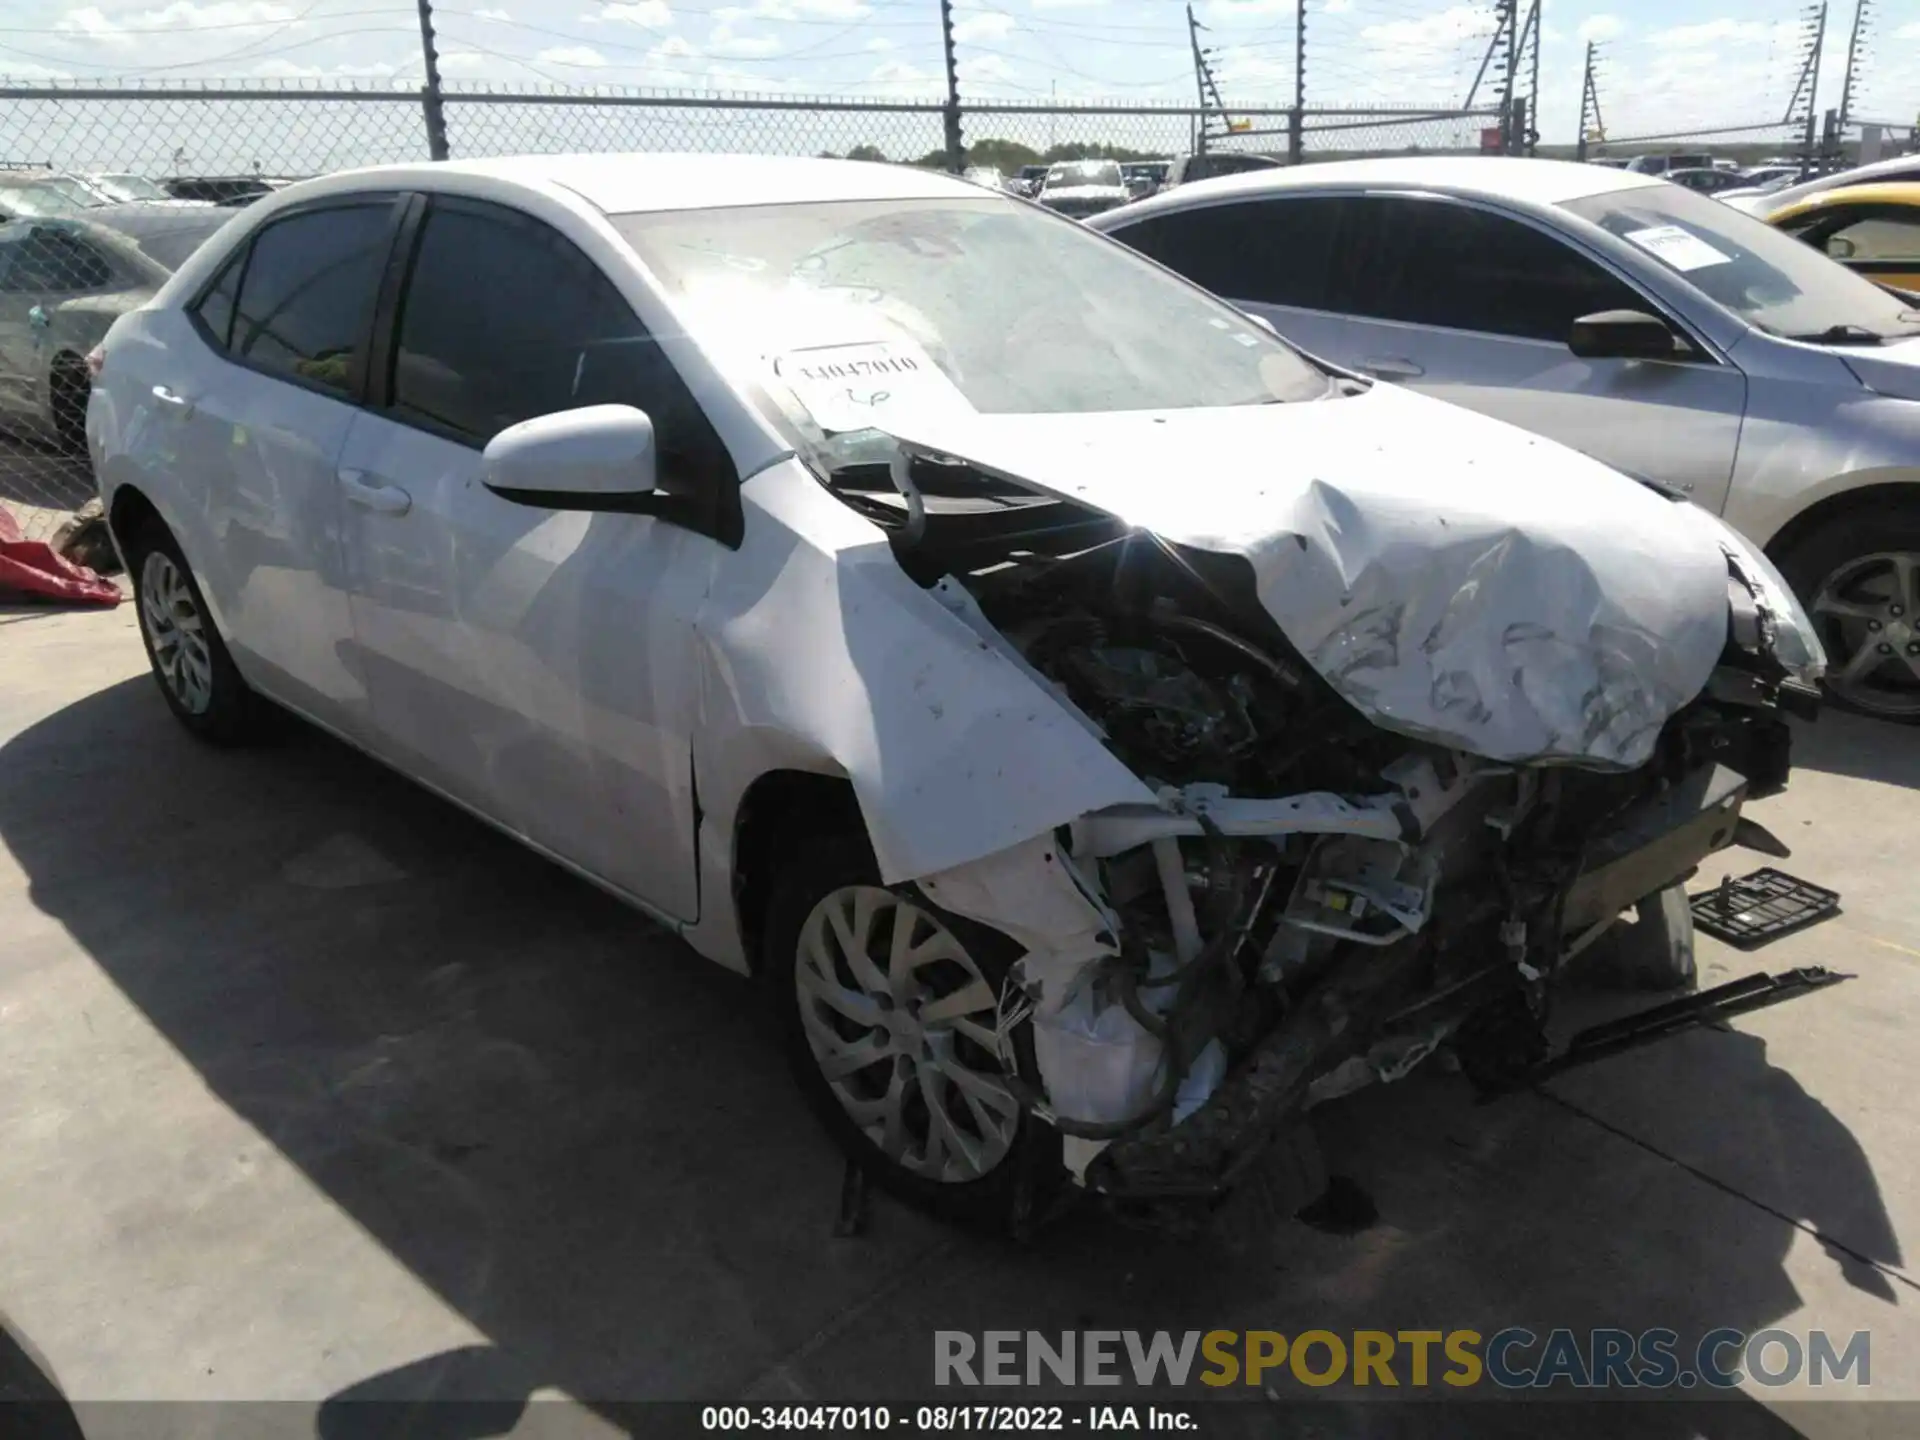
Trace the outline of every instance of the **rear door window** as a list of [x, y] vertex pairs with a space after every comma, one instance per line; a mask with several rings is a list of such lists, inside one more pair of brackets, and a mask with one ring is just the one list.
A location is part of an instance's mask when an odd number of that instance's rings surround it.
[[3, 283], [8, 292], [43, 294], [81, 293], [101, 289], [113, 281], [114, 269], [98, 249], [82, 238], [55, 226], [35, 225], [15, 249]]
[[1231, 300], [1314, 309], [1338, 308], [1330, 288], [1344, 198], [1331, 196], [1305, 196], [1294, 199], [1263, 199], [1213, 205], [1164, 213], [1111, 233], [1117, 238], [1218, 295]]
[[[253, 237], [234, 309], [229, 346], [232, 356], [269, 373], [330, 391], [349, 394], [362, 365], [376, 294], [388, 254], [393, 201], [383, 200], [304, 211], [270, 222]], [[213, 312], [202, 316], [213, 329], [219, 313], [217, 303]]]
[[1342, 311], [1372, 318], [1564, 344], [1576, 318], [1608, 309], [1648, 309], [1650, 303], [1624, 282], [1559, 239], [1513, 218], [1442, 199], [1383, 196], [1350, 196], [1334, 284]]

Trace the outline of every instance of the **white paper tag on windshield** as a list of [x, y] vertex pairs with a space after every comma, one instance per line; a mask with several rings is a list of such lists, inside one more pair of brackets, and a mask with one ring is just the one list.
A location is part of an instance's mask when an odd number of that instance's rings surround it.
[[1730, 257], [1678, 225], [1666, 225], [1627, 232], [1624, 238], [1644, 249], [1675, 270], [1685, 272], [1729, 262]]
[[773, 369], [825, 432], [842, 432], [887, 427], [889, 423], [912, 415], [974, 413], [963, 394], [918, 345], [899, 339], [790, 351], [776, 358]]

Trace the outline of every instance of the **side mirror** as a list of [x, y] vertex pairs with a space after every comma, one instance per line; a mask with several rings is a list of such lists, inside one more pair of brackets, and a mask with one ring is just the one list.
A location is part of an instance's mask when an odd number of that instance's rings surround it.
[[494, 493], [514, 503], [557, 509], [651, 512], [653, 507], [637, 503], [652, 499], [656, 488], [656, 455], [653, 425], [647, 414], [629, 405], [603, 404], [539, 416], [508, 427], [494, 436], [483, 451], [483, 483]]
[[1825, 244], [1826, 253], [1830, 258], [1843, 261], [1853, 258], [1857, 253], [1857, 244], [1844, 236], [1835, 235], [1828, 238]]
[[1671, 360], [1684, 353], [1686, 349], [1663, 320], [1643, 312], [1628, 310], [1615, 310], [1586, 315], [1573, 321], [1567, 346], [1575, 356], [1588, 359], [1618, 359]]

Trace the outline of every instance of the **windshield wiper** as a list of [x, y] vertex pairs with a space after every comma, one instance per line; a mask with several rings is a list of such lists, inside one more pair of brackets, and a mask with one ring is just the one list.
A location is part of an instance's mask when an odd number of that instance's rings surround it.
[[1784, 338], [1807, 343], [1845, 345], [1880, 345], [1889, 337], [1853, 323], [1835, 324], [1820, 332], [1792, 334]]

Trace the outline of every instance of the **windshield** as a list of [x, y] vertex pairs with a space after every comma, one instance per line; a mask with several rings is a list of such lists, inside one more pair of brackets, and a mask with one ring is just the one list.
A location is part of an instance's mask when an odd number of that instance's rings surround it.
[[1562, 207], [1631, 243], [1715, 301], [1766, 332], [1800, 339], [1869, 340], [1920, 333], [1920, 315], [1895, 297], [1794, 238], [1713, 198], [1671, 185], [1654, 185], [1564, 201]]
[[1106, 238], [1030, 205], [985, 194], [977, 198], [831, 202], [624, 215], [613, 221], [662, 284], [704, 350], [744, 388], [765, 390], [789, 436], [815, 447], [829, 434], [865, 432], [868, 443], [890, 416], [917, 413], [1085, 413], [1231, 406], [1315, 398], [1329, 393], [1329, 378], [1291, 349], [1235, 311]]
[[76, 214], [98, 202], [93, 196], [81, 201], [66, 193], [65, 189], [50, 181], [38, 180], [11, 184], [0, 183], [0, 210], [12, 214], [38, 218]]
[[1076, 186], [1098, 186], [1119, 187], [1124, 185], [1117, 162], [1093, 160], [1058, 164], [1048, 170], [1044, 184], [1045, 188]]
[[131, 175], [98, 175], [91, 178], [94, 186], [118, 201], [127, 202], [150, 201], [167, 201], [173, 199], [164, 189], [152, 181], [143, 177]]

